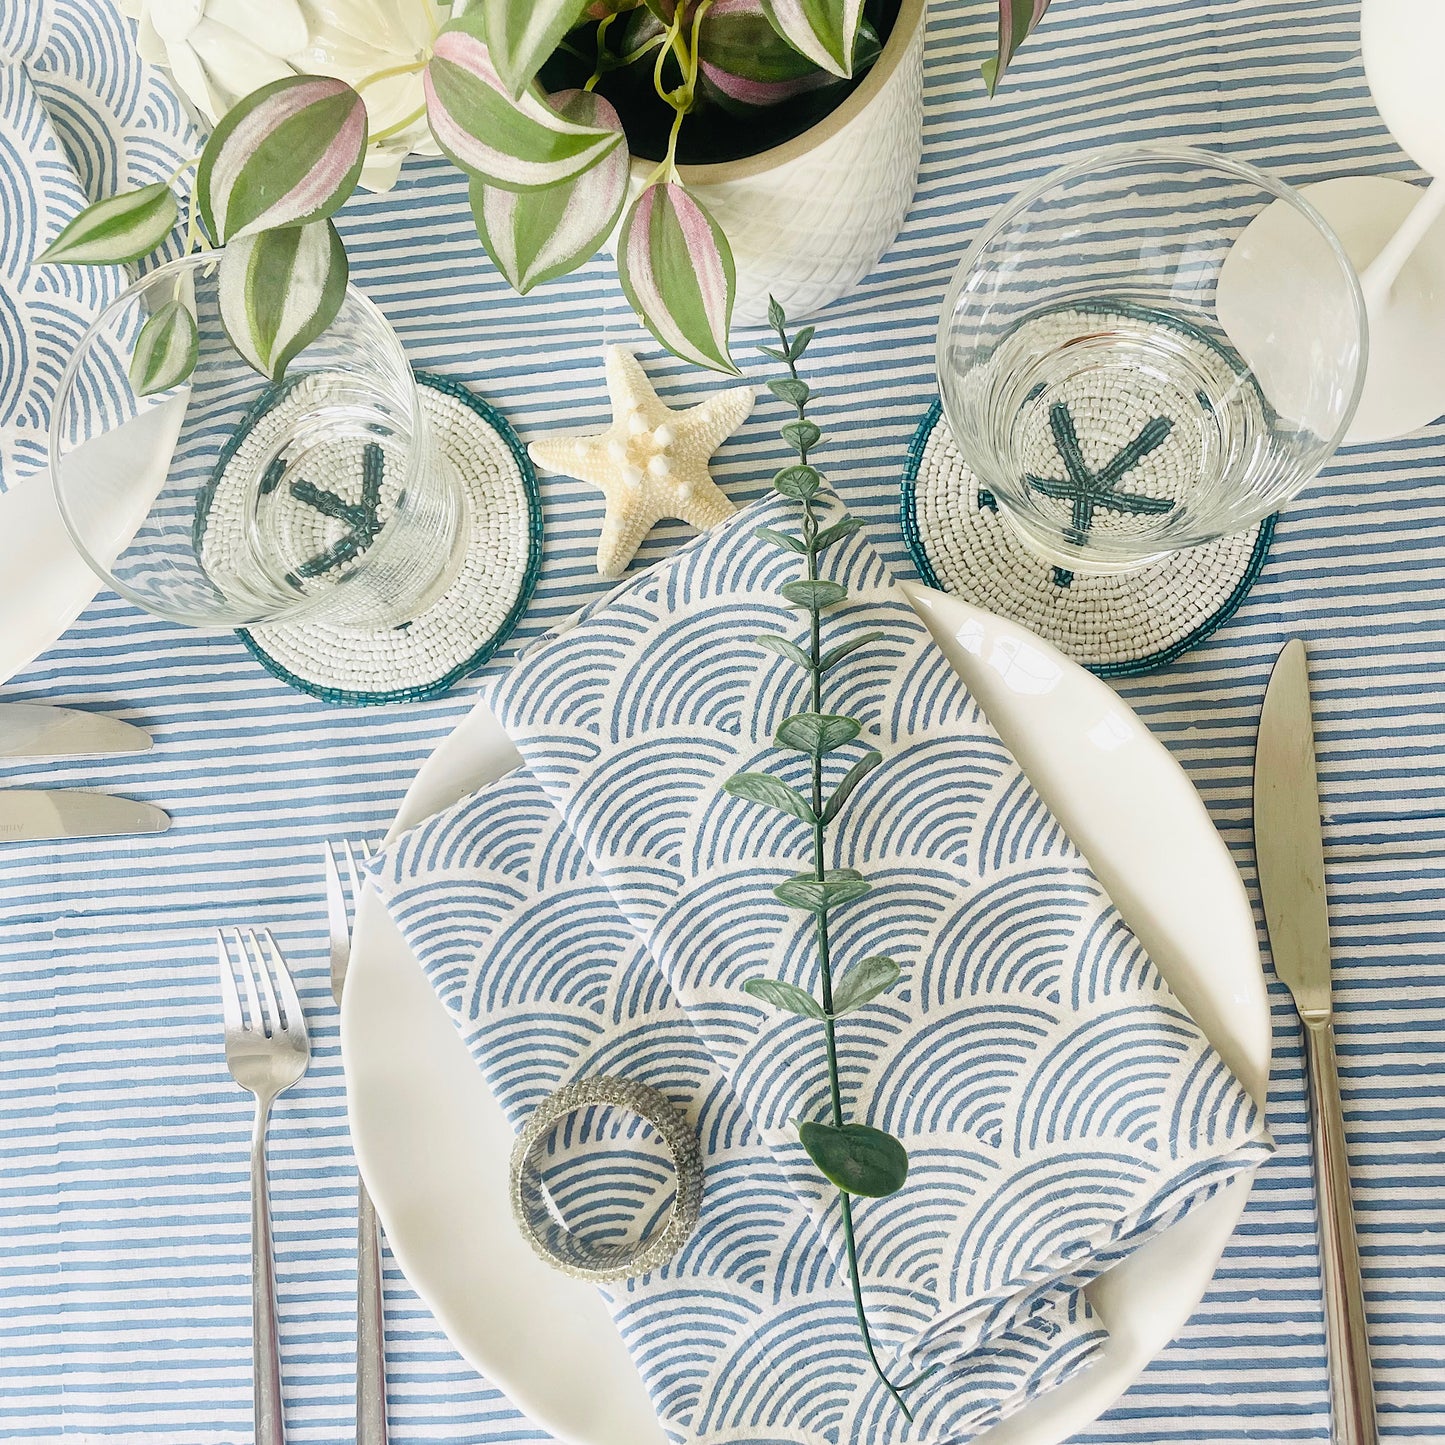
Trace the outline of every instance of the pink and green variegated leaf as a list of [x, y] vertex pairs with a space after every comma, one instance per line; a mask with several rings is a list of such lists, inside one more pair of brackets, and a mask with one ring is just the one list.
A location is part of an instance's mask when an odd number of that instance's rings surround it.
[[1019, 47], [1043, 17], [1051, 0], [999, 0], [999, 24], [997, 53], [982, 63], [981, 68], [990, 95], [994, 94], [1000, 81]]
[[659, 181], [642, 192], [625, 219], [617, 248], [619, 278], [626, 298], [647, 327], [662, 345], [688, 362], [736, 375], [738, 370], [729, 353], [728, 334], [736, 288], [735, 266], [727, 238], [709, 213], [679, 184]]
[[[700, 73], [710, 96], [729, 108], [767, 107], [839, 82], [839, 78], [795, 50], [768, 20], [761, 0], [717, 0], [702, 21], [700, 36]], [[876, 31], [865, 19], [859, 25], [853, 54], [853, 75], [860, 75], [873, 64], [882, 48]]]
[[620, 131], [580, 124], [558, 115], [533, 86], [514, 101], [493, 64], [483, 33], [484, 18], [477, 7], [439, 32], [423, 80], [431, 132], [444, 153], [463, 169], [496, 187], [522, 191], [567, 181], [596, 164], [623, 142]]
[[[630, 156], [620, 144], [585, 172], [555, 187], [523, 192], [504, 190], [474, 177], [470, 190], [473, 214], [482, 242], [499, 270], [520, 294], [576, 269], [596, 253], [614, 229], [627, 196]], [[616, 111], [606, 99], [591, 92], [572, 90], [551, 96], [551, 104], [568, 119], [592, 126], [623, 129]]]
[[330, 219], [301, 226], [264, 232], [232, 242], [221, 254], [218, 294], [222, 322], [234, 347], [251, 365], [273, 380], [280, 380], [291, 360], [332, 323], [344, 300], [349, 270], [345, 249]]
[[762, 8], [775, 29], [791, 46], [810, 61], [837, 76], [847, 78], [853, 74], [853, 55], [863, 11], [863, 0], [762, 0]]
[[80, 212], [36, 258], [37, 262], [80, 264], [115, 264], [139, 260], [165, 242], [179, 219], [175, 197], [166, 183], [159, 182], [103, 199]]
[[139, 397], [166, 390], [186, 380], [194, 370], [198, 356], [199, 342], [197, 323], [190, 309], [183, 301], [177, 299], [160, 306], [141, 328], [134, 347], [129, 372], [130, 384]]
[[583, 15], [582, 0], [488, 0], [483, 6], [487, 46], [497, 71], [513, 99], [519, 99], [567, 32]]
[[291, 75], [250, 93], [222, 118], [206, 143], [197, 171], [197, 196], [203, 221], [219, 244], [260, 232], [310, 223], [334, 214], [351, 194], [361, 173], [368, 133], [366, 108], [360, 96], [345, 82], [329, 77]]

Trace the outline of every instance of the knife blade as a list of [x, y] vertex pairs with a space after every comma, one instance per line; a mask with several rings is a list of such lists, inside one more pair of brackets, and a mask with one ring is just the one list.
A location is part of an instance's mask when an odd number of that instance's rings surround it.
[[169, 829], [171, 821], [167, 814], [152, 805], [107, 794], [67, 789], [4, 789], [0, 791], [0, 843], [160, 833]]
[[1307, 653], [1303, 642], [1294, 638], [1282, 649], [1266, 689], [1257, 742], [1254, 782], [1254, 827], [1258, 876], [1275, 972], [1289, 989], [1305, 1028], [1312, 1160], [1317, 1196], [1325, 1329], [1331, 1400], [1332, 1438], [1336, 1445], [1376, 1445], [1378, 1434], [1360, 1264], [1333, 1033], [1330, 938]]
[[153, 745], [150, 735], [138, 727], [113, 717], [74, 709], [41, 704], [0, 703], [0, 758], [42, 758], [144, 752]]

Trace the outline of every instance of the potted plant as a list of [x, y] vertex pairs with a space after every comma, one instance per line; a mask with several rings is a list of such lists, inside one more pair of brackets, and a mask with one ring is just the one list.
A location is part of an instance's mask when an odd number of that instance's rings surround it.
[[[302, 46], [282, 74], [243, 97], [219, 119], [198, 162], [189, 234], [194, 244], [226, 246], [220, 265], [232, 273], [226, 324], [240, 351], [271, 376], [325, 324], [345, 285], [346, 255], [330, 219], [370, 166], [386, 176], [399, 144], [415, 145], [423, 120], [436, 147], [470, 176], [470, 196], [480, 238], [504, 277], [523, 292], [574, 269], [610, 244], [627, 300], [662, 346], [699, 365], [735, 373], [727, 336], [735, 307], [760, 320], [770, 290], [790, 309], [811, 311], [856, 284], [895, 236], [912, 196], [921, 138], [921, 61], [925, 0], [474, 0], [458, 18], [378, 47], [390, 63], [366, 76], [345, 73], [356, 49], [328, 57], [323, 45]], [[180, 214], [168, 185], [105, 199], [73, 221], [42, 259], [68, 262], [135, 260], [165, 241]], [[180, 308], [148, 338], [148, 390], [183, 379], [189, 332]], [[991, 90], [1049, 0], [999, 0], [999, 50], [983, 69]], [[298, 44], [307, 23], [281, 24], [299, 0], [266, 0], [289, 44]], [[168, 30], [164, 53], [182, 70], [189, 30]], [[186, 8], [188, 25], [209, 23], [199, 2]], [[326, 21], [337, 34], [337, 17], [353, 0], [336, 0]], [[410, 112], [397, 86], [420, 83]], [[385, 95], [385, 124], [375, 125], [372, 108]], [[441, 10], [430, 0], [419, 13], [439, 21]], [[146, 20], [141, 34], [154, 42], [160, 28]], [[218, 37], [207, 31], [213, 62]]]

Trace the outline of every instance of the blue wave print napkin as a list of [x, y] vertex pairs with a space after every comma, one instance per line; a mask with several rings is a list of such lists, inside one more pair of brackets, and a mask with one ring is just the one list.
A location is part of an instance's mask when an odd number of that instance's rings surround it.
[[[904, 967], [903, 982], [839, 1024], [842, 1088], [855, 1117], [904, 1139], [911, 1159], [907, 1187], [886, 1199], [855, 1201], [858, 1231], [895, 1368], [928, 1364], [976, 1345], [1042, 1286], [1084, 1276], [1268, 1154], [1262, 1115], [1185, 1012], [860, 533], [824, 553], [824, 573], [849, 588], [850, 603], [825, 614], [825, 646], [866, 629], [883, 635], [828, 671], [824, 707], [862, 719], [863, 737], [828, 757], [836, 780], [867, 747], [883, 752], [830, 831], [831, 865], [861, 868], [873, 891], [830, 918], [836, 965], [883, 953]], [[776, 901], [773, 887], [811, 864], [811, 836], [806, 823], [721, 791], [730, 775], [756, 769], [801, 784], [808, 760], [772, 748], [776, 723], [808, 706], [804, 673], [750, 640], [767, 631], [805, 642], [805, 617], [778, 593], [800, 571], [797, 557], [754, 535], [758, 525], [795, 531], [798, 504], [774, 494], [630, 581], [525, 655], [497, 684], [490, 701], [521, 754], [671, 986], [800, 1201], [839, 1253], [836, 1196], [799, 1145], [793, 1120], [829, 1118], [827, 1073], [817, 1024], [767, 1007], [741, 989], [755, 975], [817, 989], [811, 917]]]
[[[694, 1123], [704, 1150], [706, 1186], [700, 1225], [679, 1255], [649, 1276], [603, 1291], [670, 1438], [680, 1441], [759, 1445], [961, 1439], [1087, 1364], [1103, 1334], [1077, 1290], [1055, 1286], [1023, 1302], [987, 1346], [956, 1356], [913, 1398], [919, 1429], [910, 1433], [877, 1382], [862, 1351], [846, 1277], [655, 963], [591, 868], [581, 847], [534, 778], [520, 770], [412, 831], [373, 865], [373, 880], [515, 1128], [554, 1089], [589, 1074], [623, 1075], [662, 1090]], [[582, 1119], [576, 1134], [559, 1142], [545, 1174], [550, 1191], [572, 1228], [603, 1244], [621, 1241], [666, 1210], [673, 1175], [649, 1134], [604, 1111]], [[925, 1309], [928, 1302], [885, 1276], [869, 1282], [870, 1302], [877, 1314]]]

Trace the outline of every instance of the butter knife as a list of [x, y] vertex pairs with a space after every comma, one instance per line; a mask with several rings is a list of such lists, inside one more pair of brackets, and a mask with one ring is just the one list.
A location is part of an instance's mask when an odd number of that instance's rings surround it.
[[138, 727], [109, 716], [73, 709], [40, 704], [0, 703], [0, 758], [49, 758], [66, 756], [134, 753], [148, 750], [153, 745], [150, 735]]
[[1332, 1439], [1339, 1445], [1374, 1445], [1378, 1438], [1358, 1246], [1355, 1229], [1333, 1031], [1330, 943], [1307, 657], [1304, 642], [1294, 638], [1282, 649], [1266, 689], [1257, 744], [1254, 779], [1254, 829], [1259, 880], [1275, 972], [1290, 990], [1306, 1034], [1312, 1153], [1317, 1195], [1325, 1325], [1331, 1397]]
[[169, 815], [152, 805], [110, 795], [79, 790], [5, 789], [0, 790], [0, 843], [158, 833], [170, 828]]

